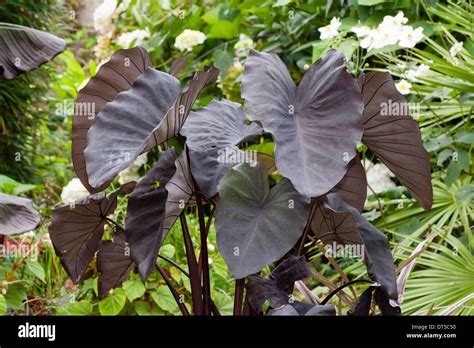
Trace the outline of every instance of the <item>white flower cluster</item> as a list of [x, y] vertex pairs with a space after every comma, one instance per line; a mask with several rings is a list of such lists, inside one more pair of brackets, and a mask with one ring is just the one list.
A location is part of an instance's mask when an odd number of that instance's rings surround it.
[[117, 39], [117, 44], [124, 48], [129, 48], [133, 46], [138, 46], [142, 45], [143, 41], [148, 38], [150, 37], [150, 33], [147, 27], [145, 30], [137, 29], [133, 31], [129, 32], [122, 33]]
[[318, 30], [320, 33], [320, 39], [323, 40], [327, 40], [338, 36], [339, 34], [338, 30], [341, 25], [339, 18], [335, 17], [334, 16], [331, 20], [329, 25], [322, 27], [321, 26]]
[[200, 44], [204, 43], [204, 42], [206, 38], [205, 34], [199, 31], [187, 29], [185, 29], [181, 34], [176, 37], [175, 43], [175, 47], [180, 50], [183, 51], [187, 51]]
[[62, 191], [61, 196], [62, 201], [66, 204], [70, 204], [79, 199], [85, 196], [89, 195], [89, 193], [87, 189], [86, 189], [78, 178], [74, 178], [65, 186], [64, 186]]
[[[380, 163], [374, 164], [368, 159], [363, 159], [363, 165], [366, 170], [367, 180], [368, 186], [370, 186], [375, 193], [380, 193], [396, 186], [394, 182], [390, 178], [395, 176], [385, 165]], [[374, 193], [367, 187], [367, 196]]]
[[367, 26], [354, 27], [350, 30], [355, 33], [360, 40], [361, 38], [360, 46], [367, 49], [369, 51], [373, 49], [379, 49], [389, 45], [393, 45], [397, 44], [402, 47], [407, 48], [413, 48], [423, 37], [423, 28], [421, 27], [415, 29], [411, 26], [406, 24], [408, 20], [404, 15], [402, 11], [399, 11], [395, 17], [391, 16], [385, 16], [382, 22], [375, 28], [371, 28]]
[[119, 14], [126, 10], [130, 4], [130, 0], [123, 0], [117, 7], [117, 0], [104, 0], [95, 10], [93, 15], [94, 29], [98, 32], [99, 36], [97, 38], [97, 44], [94, 48], [94, 52], [97, 58], [104, 59], [109, 57], [111, 53], [109, 48], [116, 31], [116, 26], [114, 22], [117, 18]]
[[234, 46], [235, 52], [237, 57], [242, 58], [247, 57], [248, 54], [250, 50], [254, 47], [254, 43], [252, 39], [248, 37], [244, 34], [240, 34], [239, 39], [239, 40]]
[[147, 163], [147, 153], [144, 153], [137, 158], [131, 166], [124, 170], [119, 173], [119, 176], [118, 180], [121, 185], [125, 184], [131, 181], [137, 181], [141, 178], [138, 172], [141, 167], [145, 164]]

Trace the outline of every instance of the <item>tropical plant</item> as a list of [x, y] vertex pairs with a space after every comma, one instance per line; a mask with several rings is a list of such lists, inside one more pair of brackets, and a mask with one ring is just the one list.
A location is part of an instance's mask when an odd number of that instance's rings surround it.
[[[88, 267], [97, 251], [96, 265], [99, 273], [99, 296], [106, 299], [112, 288], [120, 287], [135, 269], [144, 283], [156, 271], [162, 276], [182, 315], [189, 315], [191, 311], [157, 260], [162, 259], [175, 265], [174, 261], [160, 255], [160, 248], [176, 221], [180, 220], [189, 271], [180, 267], [189, 277], [192, 301], [192, 312], [196, 315], [219, 314], [219, 309], [211, 297], [207, 243], [214, 215], [219, 251], [236, 280], [234, 314], [263, 313], [262, 303], [269, 299], [272, 311], [282, 305], [281, 299], [290, 295], [295, 282], [308, 276], [307, 265], [303, 257], [287, 258], [288, 253], [303, 256], [313, 243], [312, 235], [325, 243], [362, 244], [369, 277], [370, 288], [383, 314], [399, 314], [394, 264], [386, 236], [369, 223], [360, 213], [366, 197], [365, 173], [358, 160], [357, 145], [360, 140], [397, 174], [400, 180], [427, 211], [432, 205], [432, 195], [428, 156], [422, 145], [418, 126], [407, 112], [386, 115], [381, 111], [386, 103], [406, 104], [388, 73], [362, 73], [356, 81], [346, 70], [346, 61], [342, 53], [331, 50], [308, 69], [299, 85], [295, 85], [284, 64], [277, 55], [250, 51], [242, 80], [242, 96], [245, 101], [245, 114], [240, 104], [224, 100], [212, 102], [192, 113], [191, 108], [201, 90], [218, 77], [218, 70], [211, 66], [197, 73], [181, 91], [177, 77], [184, 66], [186, 57], [176, 60], [168, 73], [152, 69], [149, 54], [141, 47], [117, 51], [79, 93], [73, 125], [73, 160], [77, 175], [92, 194], [55, 210], [50, 228], [51, 239], [64, 267], [75, 284], [84, 278]], [[109, 194], [102, 193], [115, 179], [118, 173], [132, 164], [139, 155], [159, 147], [158, 160], [141, 181], [124, 184]], [[274, 158], [265, 162], [238, 147], [260, 137], [263, 132], [269, 132], [275, 141]], [[185, 211], [194, 205], [197, 209], [200, 235], [200, 254], [197, 258], [189, 233]], [[320, 305], [301, 304], [300, 308], [288, 303], [289, 307], [277, 314], [334, 314], [336, 310]], [[124, 226], [112, 217], [121, 195], [129, 195]], [[255, 274], [275, 262], [279, 265], [266, 280]], [[110, 295], [123, 302], [124, 296], [119, 289]], [[349, 303], [355, 313], [361, 313], [360, 304]], [[373, 297], [364, 294], [363, 306]], [[113, 231], [110, 239], [103, 239], [109, 229]], [[269, 168], [276, 168], [279, 175], [272, 175]], [[351, 282], [332, 293], [330, 298]], [[93, 114], [86, 114], [83, 110], [94, 110]]]

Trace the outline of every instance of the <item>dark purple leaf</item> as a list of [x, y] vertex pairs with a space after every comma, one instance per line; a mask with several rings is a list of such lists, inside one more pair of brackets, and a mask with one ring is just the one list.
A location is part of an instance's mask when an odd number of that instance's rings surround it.
[[134, 191], [129, 197], [126, 221], [126, 233], [130, 245], [131, 255], [137, 266], [142, 279], [146, 280], [155, 267], [160, 246], [193, 193], [192, 180], [187, 163], [186, 150], [177, 158], [174, 148], [161, 153], [158, 162], [137, 185]]
[[181, 70], [185, 68], [187, 65], [187, 59], [191, 52], [192, 51], [187, 51], [183, 56], [176, 59], [172, 62], [172, 65], [170, 69], [169, 74], [179, 79], [179, 77]]
[[407, 100], [397, 90], [390, 74], [382, 72], [370, 72], [365, 75], [361, 74], [359, 79], [365, 106], [363, 116], [363, 125], [364, 129], [363, 142], [398, 178], [403, 185], [407, 188], [425, 210], [429, 210], [432, 204], [433, 197], [429, 158], [428, 154], [422, 145], [421, 134], [417, 123], [407, 111]]
[[130, 251], [127, 245], [127, 242], [125, 234], [122, 230], [118, 230], [113, 235], [112, 240], [100, 240], [99, 249], [97, 255], [97, 267], [99, 275], [98, 280], [99, 299], [105, 298], [111, 289], [122, 286], [120, 285], [129, 278], [130, 272], [134, 269], [135, 265], [130, 255]]
[[[210, 198], [216, 194], [219, 182], [229, 169], [239, 163], [239, 159], [245, 159], [245, 153], [237, 148], [238, 144], [256, 137], [262, 133], [262, 129], [255, 124], [246, 125], [246, 119], [240, 104], [225, 100], [211, 102], [208, 106], [190, 114], [180, 133], [187, 137], [187, 145], [190, 150], [191, 169], [200, 189], [206, 197]], [[235, 160], [231, 157], [235, 154]]]
[[339, 212], [331, 209], [331, 207], [324, 203], [322, 198], [318, 200], [317, 205], [316, 212], [311, 223], [311, 228], [316, 237], [326, 244], [334, 243], [343, 245], [348, 244], [361, 244], [362, 242], [355, 222], [350, 212]]
[[96, 75], [89, 80], [85, 86], [79, 91], [75, 108], [75, 115], [73, 119], [72, 132], [72, 158], [75, 170], [79, 178], [85, 187], [92, 193], [99, 192], [109, 185], [110, 181], [105, 183], [96, 189], [90, 186], [86, 170], [86, 165], [84, 155], [88, 130], [106, 104], [111, 102], [116, 98], [119, 93], [130, 89], [135, 81], [152, 63], [147, 51], [139, 46], [134, 48], [118, 50], [112, 55], [111, 59], [100, 67]]
[[367, 182], [365, 170], [360, 161], [359, 157], [357, 155], [349, 162], [347, 172], [341, 181], [337, 184], [333, 190], [339, 193], [344, 201], [355, 208], [361, 213], [363, 210], [367, 194]]
[[40, 216], [29, 199], [19, 197], [0, 193], [0, 235], [10, 235], [24, 233], [35, 229], [40, 222]]
[[268, 177], [266, 169], [261, 163], [253, 167], [248, 164], [240, 164], [229, 171], [222, 179], [219, 186], [219, 199], [217, 203], [215, 224], [217, 242], [220, 252], [234, 277], [238, 279], [257, 272], [269, 264], [279, 259], [294, 246], [302, 233], [307, 221], [309, 210], [309, 203], [307, 198], [299, 194], [293, 187], [289, 180], [284, 179], [271, 189], [269, 187]]
[[370, 286], [365, 290], [357, 300], [350, 312], [347, 314], [354, 316], [367, 316], [369, 315], [372, 302], [372, 297], [374, 289], [374, 287]]
[[6, 79], [14, 79], [17, 75], [31, 70], [51, 60], [57, 55], [66, 49], [66, 44], [64, 40], [46, 32], [18, 25], [6, 23], [0, 23], [0, 74]]
[[262, 312], [265, 301], [269, 300], [272, 307], [277, 308], [288, 304], [290, 300], [289, 291], [293, 286], [295, 281], [301, 280], [310, 276], [308, 266], [304, 256], [290, 256], [274, 269], [268, 278], [263, 278], [258, 275], [251, 275], [248, 277], [247, 290], [247, 294], [250, 305], [256, 310]]
[[276, 55], [251, 51], [246, 62], [242, 85], [242, 95], [245, 100], [246, 111], [252, 121], [259, 121], [266, 131], [272, 134], [275, 140], [275, 153], [276, 165], [282, 175], [289, 178], [299, 192], [309, 197], [316, 197], [324, 194], [333, 188], [343, 177], [347, 170], [348, 162], [356, 155], [356, 147], [362, 136], [362, 117], [363, 103], [357, 83], [345, 69], [346, 63], [343, 54], [331, 49], [327, 54], [307, 71], [298, 87], [294, 84], [285, 65]]
[[370, 278], [380, 284], [383, 290], [389, 295], [390, 299], [397, 300], [398, 297], [394, 263], [387, 237], [370, 223], [353, 207], [344, 202], [337, 192], [326, 194], [327, 202], [327, 207], [333, 211], [341, 213], [348, 212], [351, 214], [355, 222], [364, 246], [364, 259]]
[[60, 207], [53, 211], [53, 215], [52, 222], [49, 228], [49, 232], [51, 240], [64, 268], [74, 283], [79, 282], [99, 247], [99, 243], [103, 234], [107, 216], [115, 211], [117, 204], [117, 196], [131, 191], [135, 183], [130, 183], [123, 186], [108, 197], [103, 193], [94, 194], [80, 199], [69, 205]]
[[203, 87], [217, 78], [218, 70], [207, 66], [205, 71], [197, 72], [184, 90], [180, 92], [179, 83], [176, 78], [168, 74], [149, 68], [135, 81], [130, 90], [120, 93], [114, 101], [105, 105], [100, 114], [89, 130], [87, 137], [87, 146], [84, 152], [86, 161], [86, 165], [90, 186], [98, 187], [111, 180], [121, 171], [130, 166], [139, 155], [151, 149], [178, 134], [188, 115], [194, 102]]

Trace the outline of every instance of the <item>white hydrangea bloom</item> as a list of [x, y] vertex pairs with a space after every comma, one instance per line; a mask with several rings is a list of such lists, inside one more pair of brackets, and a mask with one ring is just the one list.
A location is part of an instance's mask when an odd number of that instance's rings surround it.
[[462, 51], [463, 47], [463, 42], [456, 42], [450, 49], [449, 51], [452, 58], [454, 58]]
[[87, 189], [86, 189], [78, 178], [74, 178], [65, 186], [64, 186], [62, 191], [61, 196], [62, 201], [66, 204], [70, 204], [79, 199], [85, 196], [89, 195], [89, 193]]
[[377, 29], [372, 29], [363, 39], [360, 43], [360, 46], [370, 51], [370, 50], [381, 47], [380, 40], [380, 33]]
[[134, 161], [134, 163], [126, 169], [120, 172], [118, 180], [121, 185], [125, 184], [131, 181], [137, 181], [140, 179], [139, 170], [143, 165], [147, 163], [148, 157], [147, 158], [147, 153], [145, 153], [141, 155]]
[[93, 16], [94, 26], [95, 30], [101, 34], [104, 34], [111, 31], [113, 28], [112, 19], [115, 13], [117, 6], [117, 0], [105, 0], [95, 9]]
[[185, 29], [181, 34], [176, 37], [175, 43], [175, 47], [182, 51], [189, 50], [198, 45], [204, 43], [204, 42], [206, 38], [205, 34], [199, 31], [187, 29]]
[[423, 27], [420, 27], [414, 30], [412, 26], [404, 26], [400, 34], [400, 39], [399, 44], [401, 47], [408, 48], [413, 48], [418, 42], [422, 40], [423, 36]]
[[322, 40], [326, 40], [330, 39], [339, 35], [339, 34], [338, 30], [342, 23], [341, 23], [339, 18], [335, 17], [334, 16], [331, 20], [329, 25], [323, 27], [317, 28], [320, 33], [320, 39]]
[[123, 0], [119, 5], [116, 10], [117, 13], [121, 13], [128, 9], [128, 8], [130, 4], [131, 0]]
[[[373, 164], [370, 160], [364, 159], [363, 164], [366, 170], [367, 180], [368, 185], [370, 186], [375, 193], [380, 193], [385, 191], [391, 188], [396, 187], [395, 183], [391, 179], [391, 177], [394, 177], [393, 173], [382, 163]], [[374, 193], [367, 187], [367, 196]]]
[[395, 85], [397, 89], [401, 94], [405, 95], [410, 93], [410, 90], [412, 86], [412, 84], [407, 81], [403, 79], [396, 83]]
[[240, 34], [239, 40], [234, 46], [236, 56], [241, 58], [247, 56], [250, 50], [254, 47], [254, 43], [252, 39], [243, 34]]
[[117, 40], [117, 44], [124, 48], [129, 48], [133, 45], [136, 46], [140, 46], [143, 42], [146, 39], [150, 37], [150, 33], [148, 28], [144, 29], [146, 30], [137, 29], [131, 32], [127, 32], [123, 33], [119, 36]]

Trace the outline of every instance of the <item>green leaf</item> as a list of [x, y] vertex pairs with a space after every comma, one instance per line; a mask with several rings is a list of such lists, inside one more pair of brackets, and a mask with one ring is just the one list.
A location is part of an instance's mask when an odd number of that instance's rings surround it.
[[157, 290], [151, 293], [151, 296], [154, 302], [162, 309], [170, 313], [174, 313], [180, 310], [171, 292], [168, 287], [164, 285], [160, 285]]
[[82, 316], [87, 316], [92, 315], [93, 310], [93, 306], [90, 302], [86, 300], [82, 300], [82, 301], [66, 303], [63, 307], [59, 308], [56, 314], [59, 315]]
[[354, 40], [345, 40], [341, 42], [337, 48], [344, 54], [345, 58], [349, 61], [351, 58], [354, 52], [357, 48], [359, 44], [358, 45], [358, 41]]
[[146, 290], [145, 287], [142, 282], [138, 279], [127, 280], [123, 285], [123, 289], [126, 295], [130, 302], [134, 301], [135, 299], [140, 298], [144, 294]]
[[469, 155], [464, 151], [458, 151], [457, 158], [453, 156], [453, 160], [450, 163], [447, 170], [445, 181], [446, 185], [449, 187], [457, 180], [463, 170], [469, 170]]
[[445, 134], [443, 134], [438, 137], [432, 140], [427, 141], [424, 145], [425, 149], [429, 152], [432, 152], [438, 150], [451, 144], [452, 144], [452, 139], [448, 136]]
[[109, 294], [105, 299], [99, 302], [99, 310], [101, 315], [118, 315], [125, 305], [126, 301], [126, 296], [123, 289], [116, 289]]
[[0, 315], [2, 315], [2, 316], [7, 314], [7, 303], [5, 298], [4, 295], [0, 294]]
[[26, 264], [27, 269], [34, 275], [43, 282], [45, 282], [45, 272], [42, 266], [38, 261], [34, 260], [28, 260]]
[[358, 0], [358, 5], [365, 6], [372, 6], [383, 3], [389, 2], [393, 2], [393, 0]]
[[273, 7], [279, 7], [286, 6], [294, 1], [292, 0], [277, 0], [273, 5]]
[[14, 310], [21, 310], [24, 308], [23, 301], [26, 300], [26, 296], [27, 296], [26, 292], [24, 289], [17, 285], [12, 285], [8, 287], [7, 295], [6, 293], [5, 297], [6, 303], [8, 308], [10, 308]]
[[219, 69], [221, 78], [222, 80], [227, 74], [228, 69], [234, 64], [234, 56], [230, 51], [226, 50], [216, 50], [213, 54], [213, 60], [214, 64], [213, 65]]
[[442, 166], [445, 161], [452, 155], [452, 150], [448, 149], [445, 149], [438, 154], [437, 159], [437, 164], [438, 166]]
[[169, 244], [164, 244], [160, 249], [160, 255], [161, 255], [168, 258], [172, 258], [175, 254], [175, 248], [173, 245]]
[[329, 50], [330, 44], [329, 40], [326, 40], [322, 41], [317, 41], [312, 45], [313, 49], [312, 54], [312, 61], [314, 62], [318, 60], [320, 58]]
[[455, 141], [472, 145], [474, 144], [474, 132], [460, 132], [455, 135]]

